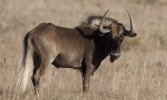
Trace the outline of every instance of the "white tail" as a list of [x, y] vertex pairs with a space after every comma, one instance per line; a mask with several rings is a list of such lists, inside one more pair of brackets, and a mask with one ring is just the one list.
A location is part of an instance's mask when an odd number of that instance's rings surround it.
[[30, 53], [28, 53], [25, 64], [23, 73], [22, 78], [21, 89], [22, 87], [22, 93], [24, 93], [26, 89], [27, 85], [30, 75], [32, 75], [33, 66], [32, 57]]
[[24, 48], [23, 57], [22, 61], [23, 59], [23, 64], [24, 70], [22, 74], [21, 85], [21, 92], [24, 93], [26, 89], [28, 81], [31, 75], [32, 75], [33, 69], [34, 68], [32, 55], [33, 54], [31, 48], [32, 50], [32, 47], [29, 41], [28, 40], [28, 33], [24, 39]]

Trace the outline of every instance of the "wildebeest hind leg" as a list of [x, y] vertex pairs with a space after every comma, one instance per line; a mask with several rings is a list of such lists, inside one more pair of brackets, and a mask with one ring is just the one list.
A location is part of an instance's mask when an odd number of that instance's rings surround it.
[[35, 93], [37, 97], [37, 99], [39, 99], [39, 95], [40, 93], [39, 89], [41, 77], [46, 73], [47, 68], [49, 65], [50, 61], [49, 60], [49, 56], [42, 57], [41, 55], [41, 57], [37, 55], [35, 56], [34, 57], [34, 64], [35, 66], [33, 71], [32, 80], [35, 92]]

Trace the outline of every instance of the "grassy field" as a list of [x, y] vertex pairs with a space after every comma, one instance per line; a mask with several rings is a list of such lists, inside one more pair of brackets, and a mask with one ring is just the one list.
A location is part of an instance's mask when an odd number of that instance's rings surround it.
[[90, 15], [102, 15], [108, 9], [110, 9], [108, 16], [116, 19], [123, 23], [129, 29], [129, 19], [126, 10], [129, 10], [133, 18], [135, 26], [135, 30], [138, 34], [138, 36], [134, 38], [125, 38], [122, 48], [122, 54], [120, 58], [112, 64], [107, 57], [98, 70], [91, 79], [91, 84], [90, 91], [86, 96], [82, 92], [81, 74], [78, 71], [70, 69], [56, 69], [51, 65], [49, 68], [47, 73], [42, 81], [42, 89], [41, 100], [167, 100], [167, 29], [167, 15], [166, 11], [167, 7], [167, 0], [94, 0], [25, 0], [0, 0], [0, 100], [31, 100], [35, 98], [32, 91], [32, 84], [29, 80], [28, 90], [29, 92], [24, 98], [18, 95], [19, 81], [20, 73], [23, 68], [20, 65], [22, 54], [22, 41], [26, 33], [42, 22], [48, 22], [53, 23], [56, 25], [72, 28], [80, 24], [83, 19]]

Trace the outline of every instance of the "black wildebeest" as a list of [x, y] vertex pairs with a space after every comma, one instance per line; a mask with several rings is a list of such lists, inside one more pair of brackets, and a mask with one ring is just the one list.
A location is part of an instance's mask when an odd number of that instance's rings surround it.
[[59, 68], [71, 68], [80, 69], [81, 71], [82, 76], [83, 80], [83, 91], [85, 92], [89, 90], [90, 77], [99, 66], [102, 61], [109, 55], [110, 55], [111, 61], [113, 61], [120, 56], [121, 51], [120, 48], [122, 42], [124, 38], [124, 36], [133, 37], [137, 35], [138, 34], [134, 33], [133, 28], [132, 21], [129, 13], [130, 22], [131, 28], [129, 31], [125, 28], [123, 24], [116, 22], [118, 21], [110, 20], [110, 25], [106, 25], [107, 22], [105, 18], [107, 13], [109, 11], [108, 9], [100, 20], [99, 25], [85, 24], [80, 25], [72, 29], [53, 25], [54, 24], [48, 23], [43, 23], [39, 25], [28, 33], [26, 35], [24, 39], [24, 46], [23, 61], [24, 69], [22, 83], [22, 92], [24, 92], [25, 91], [28, 80], [32, 72], [32, 78], [31, 76], [32, 81], [35, 91], [36, 94], [39, 95], [39, 85], [41, 78], [46, 72], [47, 67], [51, 64]]

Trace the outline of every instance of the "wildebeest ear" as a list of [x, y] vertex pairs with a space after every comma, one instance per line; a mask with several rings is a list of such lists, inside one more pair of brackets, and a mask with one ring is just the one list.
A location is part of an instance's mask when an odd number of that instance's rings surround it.
[[134, 37], [138, 34], [136, 33], [134, 33], [127, 36], [131, 37]]
[[86, 36], [91, 36], [95, 34], [93, 34], [97, 29], [97, 27], [92, 25], [81, 25], [75, 28], [83, 35]]
[[138, 34], [134, 32], [133, 33], [129, 31], [125, 30], [124, 31], [125, 36], [132, 37], [134, 37]]

